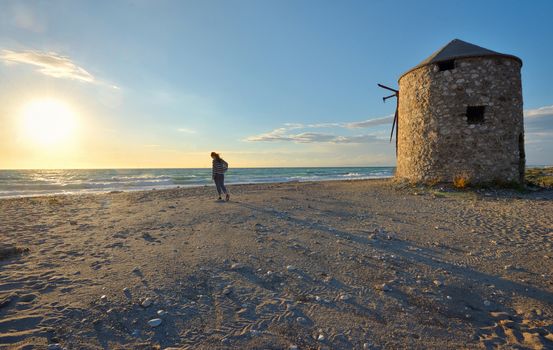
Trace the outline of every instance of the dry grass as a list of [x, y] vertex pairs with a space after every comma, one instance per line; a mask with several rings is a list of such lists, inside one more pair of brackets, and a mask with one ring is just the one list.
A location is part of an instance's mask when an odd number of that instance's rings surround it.
[[553, 167], [546, 167], [544, 168], [532, 168], [526, 169], [525, 178], [527, 183], [534, 186], [546, 188], [553, 188]]
[[425, 181], [425, 185], [432, 187], [434, 187], [441, 183], [440, 179], [438, 178], [432, 178]]
[[456, 175], [453, 179], [453, 186], [458, 189], [464, 189], [468, 187], [470, 183], [470, 176], [467, 174], [458, 174], [460, 175]]

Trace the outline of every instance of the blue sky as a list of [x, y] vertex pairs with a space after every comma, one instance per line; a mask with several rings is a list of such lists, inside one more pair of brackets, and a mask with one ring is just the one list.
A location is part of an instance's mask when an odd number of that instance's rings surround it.
[[[0, 124], [5, 125], [0, 132], [0, 168], [69, 167], [198, 167], [210, 165], [209, 151], [219, 151], [236, 166], [300, 166], [395, 165], [394, 146], [387, 141], [390, 129], [389, 115], [394, 112], [394, 102], [382, 103], [383, 91], [375, 85], [381, 83], [396, 86], [398, 77], [455, 37], [493, 50], [518, 56], [525, 62], [522, 70], [528, 164], [553, 164], [553, 65], [553, 26], [550, 21], [553, 3], [548, 1], [521, 2], [517, 1], [309, 1], [305, 0], [251, 1], [202, 0], [193, 1], [1, 1], [0, 9]], [[54, 98], [70, 105], [79, 120], [78, 137], [70, 143], [54, 148], [33, 146], [17, 130], [18, 113], [28, 101], [39, 98]]]

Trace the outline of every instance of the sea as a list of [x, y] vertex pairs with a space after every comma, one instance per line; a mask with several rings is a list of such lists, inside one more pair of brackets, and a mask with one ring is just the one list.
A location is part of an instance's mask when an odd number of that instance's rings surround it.
[[[98, 193], [116, 191], [130, 191], [173, 188], [178, 187], [195, 187], [213, 185], [210, 168], [195, 169], [185, 168], [180, 169], [123, 169], [25, 170], [0, 170], [0, 198], [13, 197], [22, 197], [63, 194]], [[230, 185], [235, 184], [247, 184], [315, 181], [344, 180], [387, 178], [393, 175], [395, 167], [314, 167], [298, 168], [237, 168], [229, 169], [225, 176], [225, 183]]]

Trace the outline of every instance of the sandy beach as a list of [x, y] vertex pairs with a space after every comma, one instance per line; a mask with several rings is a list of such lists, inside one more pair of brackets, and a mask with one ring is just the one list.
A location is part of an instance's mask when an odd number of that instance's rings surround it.
[[[165, 349], [169, 348], [196, 349], [549, 349], [553, 348], [553, 189], [521, 193], [511, 190], [461, 191], [400, 187], [389, 180], [364, 180], [231, 186], [231, 202], [217, 202], [213, 187], [137, 192], [7, 199], [0, 200], [0, 237], [4, 256], [0, 263], [0, 349]], [[22, 250], [7, 254], [15, 246]]]

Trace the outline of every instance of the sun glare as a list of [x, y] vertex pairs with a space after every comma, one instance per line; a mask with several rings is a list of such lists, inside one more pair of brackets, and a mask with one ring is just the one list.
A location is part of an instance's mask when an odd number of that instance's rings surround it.
[[42, 146], [60, 145], [66, 142], [72, 135], [76, 127], [76, 118], [74, 113], [70, 107], [65, 103], [61, 101], [52, 99], [33, 100], [24, 106], [22, 112], [21, 127], [25, 138], [33, 142]]

